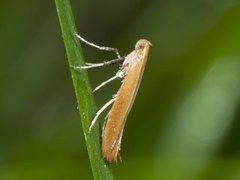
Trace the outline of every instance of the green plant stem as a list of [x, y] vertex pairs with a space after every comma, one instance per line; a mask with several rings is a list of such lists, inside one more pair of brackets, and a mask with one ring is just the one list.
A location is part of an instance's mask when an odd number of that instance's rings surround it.
[[[101, 154], [100, 145], [100, 139], [99, 135], [100, 135], [99, 127], [97, 124], [89, 134], [88, 131], [89, 124], [94, 115], [96, 111], [96, 107], [95, 105], [91, 87], [87, 76], [86, 70], [80, 70], [78, 71], [71, 69], [71, 74], [76, 95], [81, 119], [82, 127], [84, 134], [85, 139], [88, 152], [93, 175], [94, 179], [101, 179], [106, 180], [113, 179], [112, 174], [111, 176], [111, 171], [102, 158]], [[76, 30], [74, 19], [69, 0], [55, 0], [55, 2], [59, 19], [67, 55], [69, 64], [70, 65], [76, 66], [84, 64], [83, 58], [79, 41], [75, 36]]]

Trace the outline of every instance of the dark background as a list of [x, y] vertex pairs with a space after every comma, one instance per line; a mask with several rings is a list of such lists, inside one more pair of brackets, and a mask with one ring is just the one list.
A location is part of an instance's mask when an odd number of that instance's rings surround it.
[[[100, 45], [117, 47], [123, 56], [132, 51], [137, 40], [141, 38], [148, 39], [153, 44], [138, 95], [128, 119], [123, 137], [121, 154], [123, 162], [113, 166], [113, 173], [116, 179], [162, 179], [166, 180], [185, 179], [225, 179], [235, 180], [240, 179], [240, 58], [240, 0], [182, 0], [134, 0], [130, 1], [92, 0], [87, 1], [71, 0], [72, 6], [76, 20], [78, 32], [88, 40]], [[56, 11], [54, 1], [45, 1], [29, 0], [11, 1], [0, 1], [0, 155], [0, 180], [92, 179], [91, 171], [82, 131], [74, 92]], [[114, 58], [114, 54], [100, 51], [82, 44], [85, 59], [89, 62], [100, 62]], [[89, 70], [90, 81], [93, 87], [110, 77], [117, 71], [117, 67]], [[116, 81], [95, 94], [97, 106], [101, 107], [116, 91], [121, 81]]]

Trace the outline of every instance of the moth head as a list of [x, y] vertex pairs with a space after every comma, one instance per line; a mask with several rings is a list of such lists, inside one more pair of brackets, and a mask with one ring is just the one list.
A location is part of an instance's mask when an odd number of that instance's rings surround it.
[[152, 46], [151, 42], [147, 41], [149, 40], [144, 39], [140, 39], [136, 44], [135, 46], [135, 50], [141, 50], [139, 49], [150, 48], [148, 47]]

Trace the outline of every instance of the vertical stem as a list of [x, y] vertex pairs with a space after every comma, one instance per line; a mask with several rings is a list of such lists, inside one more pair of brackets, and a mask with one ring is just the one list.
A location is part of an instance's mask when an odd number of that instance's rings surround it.
[[[106, 165], [101, 155], [100, 144], [100, 139], [99, 135], [100, 135], [99, 127], [97, 123], [89, 135], [88, 128], [91, 120], [95, 114], [96, 108], [89, 81], [87, 75], [86, 70], [81, 70], [77, 71], [72, 69], [71, 74], [72, 78], [78, 105], [80, 112], [81, 121], [85, 139], [90, 161], [91, 166], [94, 179], [101, 179], [106, 180], [113, 179], [110, 169]], [[55, 0], [58, 15], [60, 23], [65, 46], [68, 59], [69, 65], [73, 65], [75, 66], [84, 64], [83, 56], [81, 50], [80, 44], [78, 40], [75, 36], [76, 29], [74, 19], [69, 0]]]

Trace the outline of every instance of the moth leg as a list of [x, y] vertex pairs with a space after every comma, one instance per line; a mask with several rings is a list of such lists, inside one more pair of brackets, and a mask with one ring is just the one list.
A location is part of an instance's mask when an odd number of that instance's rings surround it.
[[125, 75], [124, 74], [120, 69], [116, 74], [116, 75], [107, 80], [103, 82], [94, 89], [93, 92], [95, 92], [100, 89], [100, 88], [104, 86], [110, 82], [118, 78], [121, 78], [119, 79], [124, 78]]
[[123, 129], [122, 130], [119, 138], [118, 147], [118, 157], [120, 162], [122, 162], [122, 158], [120, 153], [121, 147], [120, 147], [122, 139]]
[[69, 66], [72, 68], [76, 70], [77, 69], [89, 69], [93, 68], [106, 66], [111, 65], [117, 64], [118, 63], [122, 63], [124, 61], [125, 57], [122, 57], [108, 61], [105, 61], [101, 63], [90, 63], [86, 62], [84, 66]]
[[[107, 120], [107, 119], [109, 116], [110, 110], [107, 115], [106, 115], [104, 119]], [[117, 94], [115, 94], [111, 96], [113, 97], [111, 98], [116, 98], [117, 96]], [[104, 124], [103, 129], [105, 127], [105, 123], [106, 121], [104, 121]]]
[[[110, 110], [104, 119], [105, 119], [105, 120], [102, 127], [102, 137], [103, 135], [103, 134], [106, 124], [107, 121], [106, 120], [108, 117], [110, 112]], [[117, 94], [115, 94], [111, 97], [114, 98], [118, 97], [117, 96]]]
[[113, 149], [116, 144], [117, 143], [118, 143], [117, 146], [117, 153], [118, 151], [117, 157], [120, 161], [121, 163], [122, 161], [122, 159], [119, 151], [121, 150], [121, 146], [120, 148], [123, 133], [123, 129], [122, 129], [120, 134], [118, 138], [115, 140], [111, 146], [111, 149]]
[[76, 33], [75, 32], [76, 37], [82, 41], [83, 42], [90, 46], [94, 47], [100, 50], [108, 51], [115, 52], [115, 53], [117, 57], [117, 58], [121, 58], [121, 57], [117, 49], [116, 48], [108, 47], [99, 46], [95, 44], [88, 41]]
[[100, 109], [99, 110], [96, 114], [94, 118], [91, 122], [89, 129], [89, 133], [90, 133], [92, 128], [96, 122], [101, 113], [109, 106], [116, 100], [116, 97], [114, 97], [110, 100]]

